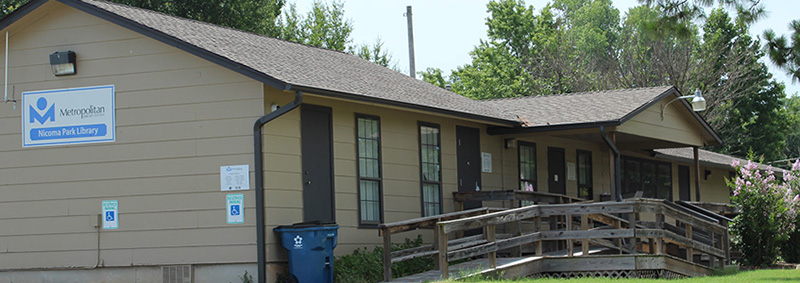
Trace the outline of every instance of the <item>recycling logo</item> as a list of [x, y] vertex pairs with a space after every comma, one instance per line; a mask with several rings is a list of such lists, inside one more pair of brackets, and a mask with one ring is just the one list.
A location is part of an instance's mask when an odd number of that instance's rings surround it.
[[297, 249], [302, 249], [303, 247], [303, 238], [299, 235], [297, 235], [294, 239], [294, 248]]

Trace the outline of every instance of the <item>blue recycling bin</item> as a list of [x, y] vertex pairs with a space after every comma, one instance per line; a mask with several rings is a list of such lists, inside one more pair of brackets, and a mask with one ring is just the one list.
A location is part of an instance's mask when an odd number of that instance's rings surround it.
[[294, 276], [298, 283], [333, 282], [334, 258], [333, 250], [337, 245], [339, 225], [333, 224], [307, 223], [298, 223], [292, 225], [275, 227], [274, 231], [279, 233], [283, 247], [288, 250], [288, 263], [290, 273]]

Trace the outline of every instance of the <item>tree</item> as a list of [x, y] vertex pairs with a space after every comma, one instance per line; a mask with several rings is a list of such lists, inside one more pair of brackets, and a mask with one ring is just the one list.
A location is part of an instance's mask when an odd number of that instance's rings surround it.
[[788, 122], [790, 118], [784, 108], [784, 86], [773, 79], [766, 65], [757, 61], [764, 56], [758, 40], [754, 40], [749, 34], [749, 24], [742, 19], [732, 20], [722, 8], [712, 11], [704, 26], [703, 43], [697, 51], [698, 62], [702, 58], [703, 63], [694, 76], [692, 84], [701, 87], [706, 95], [708, 107], [703, 115], [718, 132], [726, 144], [717, 149], [725, 153], [742, 156], [751, 151], [767, 160], [775, 160], [783, 157], [785, 138], [790, 129]]
[[616, 48], [617, 60], [613, 69], [617, 74], [610, 79], [617, 80], [616, 87], [642, 87], [666, 85], [673, 85], [680, 90], [686, 90], [686, 86], [698, 62], [693, 58], [695, 50], [700, 43], [697, 37], [698, 31], [694, 25], [688, 25], [683, 28], [692, 33], [692, 37], [682, 37], [675, 32], [669, 30], [660, 36], [654, 35], [649, 28], [649, 23], [658, 18], [660, 12], [647, 6], [630, 8], [623, 20], [618, 43]]
[[[201, 0], [109, 0], [113, 2], [160, 12], [171, 15], [210, 23], [250, 32], [272, 36], [276, 36], [278, 32], [275, 23], [284, 5], [284, 0], [219, 0], [215, 1]], [[0, 6], [3, 17], [31, 0], [0, 0]]]
[[795, 130], [789, 132], [786, 138], [786, 147], [784, 151], [785, 156], [790, 159], [800, 159], [800, 129], [800, 106], [800, 96], [794, 96], [786, 99], [786, 106], [787, 114], [791, 119], [789, 120], [790, 128]]
[[9, 14], [15, 10], [20, 6], [28, 2], [30, 0], [1, 0], [0, 3], [0, 12], [2, 12], [2, 16], [8, 15]]
[[789, 40], [784, 36], [776, 36], [772, 30], [765, 31], [764, 35], [767, 42], [766, 47], [769, 57], [773, 63], [782, 68], [792, 77], [793, 82], [800, 80], [800, 21], [794, 19], [789, 26], [793, 31]]
[[366, 60], [371, 61], [382, 66], [391, 68], [396, 70], [397, 66], [396, 62], [392, 61], [391, 55], [383, 48], [384, 42], [379, 38], [377, 38], [373, 45], [366, 44], [362, 44], [358, 46], [350, 46], [348, 52]]
[[276, 37], [282, 39], [312, 46], [347, 52], [386, 67], [396, 68], [396, 64], [392, 61], [391, 56], [383, 47], [383, 42], [378, 38], [373, 45], [366, 44], [352, 45], [351, 35], [353, 28], [353, 24], [351, 20], [344, 18], [344, 4], [340, 2], [333, 2], [329, 5], [316, 0], [309, 11], [304, 15], [298, 14], [295, 3], [288, 5], [277, 21], [279, 31]]
[[691, 30], [687, 29], [687, 23], [691, 22], [697, 19], [705, 19], [705, 8], [713, 7], [716, 4], [722, 7], [734, 9], [737, 13], [737, 18], [747, 24], [751, 24], [764, 16], [765, 12], [763, 5], [760, 4], [761, 0], [638, 0], [644, 5], [655, 9], [661, 11], [660, 16], [649, 24], [650, 29], [657, 34], [664, 32], [674, 32], [682, 36], [691, 36]]
[[215, 24], [245, 31], [272, 36], [277, 35], [278, 30], [275, 23], [284, 5], [284, 0], [220, 0], [216, 1], [198, 0], [110, 0], [113, 2], [161, 12], [167, 14]]
[[[618, 36], [619, 13], [608, 0], [557, 0], [551, 5], [545, 6], [537, 16], [532, 6], [526, 6], [523, 1], [509, 0], [490, 1], [487, 7], [490, 17], [486, 19], [488, 40], [482, 42], [471, 52], [472, 62], [453, 71], [448, 79], [455, 91], [469, 97], [477, 98], [508, 97], [559, 93], [594, 90], [610, 87], [608, 83], [610, 74], [606, 70], [614, 57], [612, 51]], [[424, 78], [435, 74], [422, 74]]]

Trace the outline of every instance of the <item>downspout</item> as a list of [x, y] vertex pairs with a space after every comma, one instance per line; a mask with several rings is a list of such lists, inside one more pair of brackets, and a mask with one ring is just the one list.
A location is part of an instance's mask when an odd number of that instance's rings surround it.
[[255, 122], [253, 131], [254, 135], [255, 186], [256, 198], [257, 240], [258, 272], [258, 282], [262, 283], [266, 282], [266, 272], [265, 241], [264, 202], [263, 179], [263, 161], [262, 128], [267, 123], [300, 106], [303, 100], [303, 94], [299, 91], [295, 91], [295, 100], [260, 118]]
[[609, 138], [608, 133], [605, 132], [605, 126], [600, 126], [601, 136], [608, 146], [614, 153], [614, 195], [617, 202], [622, 201], [621, 188], [621, 173], [620, 152], [612, 140]]

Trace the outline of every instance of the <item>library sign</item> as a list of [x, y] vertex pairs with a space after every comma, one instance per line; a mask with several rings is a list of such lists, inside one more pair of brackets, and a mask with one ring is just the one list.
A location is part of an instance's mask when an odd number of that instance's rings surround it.
[[103, 86], [23, 92], [22, 97], [22, 115], [23, 147], [46, 146], [115, 141], [115, 108], [114, 101], [115, 91], [113, 85]]

